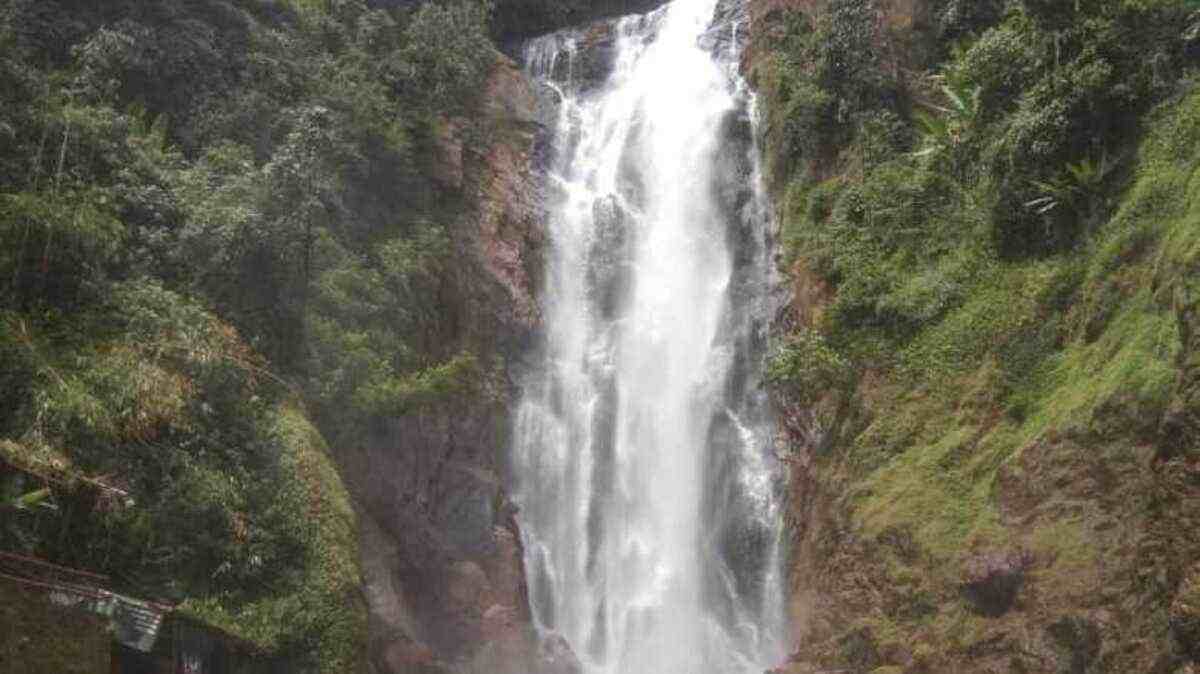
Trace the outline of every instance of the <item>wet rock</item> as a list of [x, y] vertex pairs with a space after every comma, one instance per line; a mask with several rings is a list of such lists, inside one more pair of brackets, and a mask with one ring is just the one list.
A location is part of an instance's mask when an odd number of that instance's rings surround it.
[[[539, 81], [534, 84], [533, 94], [535, 98], [534, 105], [535, 120], [540, 125], [548, 129], [557, 124], [564, 98], [562, 90], [543, 81]], [[546, 140], [550, 140], [548, 134]]]
[[467, 666], [458, 670], [460, 674], [537, 674], [535, 665], [536, 657], [536, 638], [530, 626], [517, 620], [512, 616], [506, 617], [507, 609], [494, 607], [489, 612], [489, 621], [494, 621], [501, 631], [490, 635], [487, 642]]
[[552, 632], [544, 636], [538, 650], [538, 674], [582, 674], [583, 669], [582, 664], [565, 638], [560, 634]]
[[516, 131], [506, 142], [494, 142], [479, 159], [473, 182], [478, 188], [474, 198], [477, 208], [470, 216], [468, 224], [476, 228], [471, 237], [489, 279], [502, 289], [505, 296], [491, 305], [502, 326], [532, 329], [540, 322], [540, 310], [535, 299], [540, 285], [544, 217], [538, 176], [533, 166], [539, 127], [535, 86], [513, 63], [505, 61], [498, 65], [488, 83], [486, 93], [486, 112], [491, 119]]
[[449, 571], [448, 586], [448, 604], [450, 608], [466, 611], [477, 610], [482, 602], [482, 595], [490, 589], [487, 577], [482, 568], [476, 563], [469, 561], [465, 561], [452, 564]]
[[615, 65], [617, 33], [614, 23], [609, 22], [595, 25], [588, 29], [583, 35], [578, 48], [566, 62], [569, 69], [564, 80], [572, 90], [583, 92], [597, 88], [607, 81]]
[[493, 604], [482, 613], [482, 633], [485, 641], [494, 642], [505, 640], [515, 631], [520, 631], [523, 625], [520, 608], [499, 604]]
[[[503, 501], [495, 474], [483, 467], [495, 447], [485, 441], [497, 421], [486, 409], [464, 409], [457, 419], [412, 418], [389, 426], [392, 433], [375, 438], [362, 471], [370, 470], [374, 478], [367, 480], [356, 470], [365, 507], [363, 522], [379, 523], [364, 542], [364, 573], [370, 610], [373, 660], [384, 663], [375, 671], [391, 674], [409, 672], [386, 663], [399, 662], [393, 643], [411, 642], [426, 645], [441, 663], [465, 659], [497, 642], [497, 657], [528, 657], [535, 645], [522, 643], [528, 622], [520, 546], [515, 532], [490, 520], [501, 515], [494, 504]], [[458, 450], [463, 459], [443, 460], [440, 466], [428, 464], [432, 458], [450, 454]]]
[[525, 57], [530, 71], [534, 77], [553, 83], [558, 89], [571, 95], [579, 95], [588, 93], [603, 85], [611, 73], [615, 64], [618, 34], [616, 21], [605, 21], [583, 28], [566, 30], [536, 39], [527, 45]]
[[596, 201], [593, 205], [593, 215], [595, 226], [595, 238], [592, 244], [593, 252], [603, 257], [617, 257], [626, 246], [628, 236], [628, 216], [615, 197], [611, 195]]
[[810, 663], [806, 663], [798, 661], [799, 656], [792, 656], [798, 660], [789, 662], [764, 672], [764, 674], [822, 674], [822, 671]]
[[[503, 45], [509, 49], [534, 36], [548, 33], [565, 27], [585, 25], [600, 20], [633, 14], [648, 12], [664, 4], [667, 0], [566, 0], [538, 3], [527, 0], [500, 0], [496, 3], [495, 28]], [[403, 2], [412, 0], [389, 0], [393, 2]]]
[[1099, 672], [1099, 658], [1102, 642], [1100, 630], [1092, 621], [1080, 616], [1066, 616], [1046, 627], [1046, 636], [1051, 649], [1055, 655], [1055, 674], [1093, 674]]
[[732, 250], [736, 251], [743, 268], [748, 260], [759, 252], [755, 239], [757, 231], [757, 213], [748, 209], [754, 197], [752, 152], [753, 144], [750, 118], [742, 110], [728, 113], [722, 120], [720, 133], [722, 140], [718, 150], [711, 188], [725, 220], [733, 224], [728, 233]]
[[1200, 290], [1190, 289], [1177, 289], [1173, 301], [1173, 307], [1179, 332], [1180, 346], [1176, 359], [1177, 379], [1173, 398], [1160, 423], [1158, 448], [1159, 458], [1164, 461], [1178, 456], [1196, 457], [1200, 446]]
[[[412, 674], [472, 661], [482, 651], [493, 653], [493, 663], [512, 663], [513, 674], [527, 674], [537, 648], [529, 623], [520, 548], [514, 529], [506, 527], [500, 478], [509, 411], [503, 403], [515, 376], [500, 372], [488, 382], [492, 394], [462, 401], [452, 409], [419, 412], [371, 424], [359, 446], [340, 446], [335, 450], [365, 526], [362, 553], [370, 620], [369, 658], [375, 674]], [[442, 309], [455, 314], [455, 333], [432, 336], [448, 344], [472, 343], [482, 355], [501, 354], [508, 363], [517, 363], [540, 320], [536, 295], [540, 284], [543, 225], [540, 180], [533, 166], [538, 124], [533, 83], [509, 60], [497, 62], [477, 113], [503, 131], [482, 142], [464, 142], [449, 120], [440, 142], [444, 186], [460, 190], [467, 212], [449, 228], [457, 253], [470, 260], [447, 293]], [[490, 674], [508, 672], [508, 664], [484, 669]]]
[[1001, 616], [1011, 609], [1025, 580], [1026, 572], [1032, 567], [1034, 560], [1032, 554], [1026, 551], [1010, 552], [989, 552], [970, 556], [965, 562], [961, 586], [962, 594], [978, 613], [991, 617]]
[[483, 567], [490, 581], [495, 597], [507, 611], [506, 615], [528, 624], [530, 617], [527, 585], [524, 567], [524, 552], [515, 520], [515, 516], [510, 505], [503, 508], [506, 525], [495, 527], [493, 537], [496, 547], [496, 553], [486, 558], [483, 563]]
[[719, 0], [711, 26], [701, 38], [701, 45], [712, 54], [731, 54], [744, 47], [748, 33], [748, 4], [740, 0]]
[[853, 671], [861, 671], [868, 672], [880, 665], [880, 658], [877, 645], [872, 632], [867, 628], [861, 628], [844, 634], [837, 642], [843, 659], [853, 667]]
[[630, 271], [628, 267], [629, 217], [613, 195], [596, 201], [593, 207], [594, 237], [591, 246], [592, 252], [589, 256], [588, 280], [593, 299], [600, 315], [607, 319], [614, 318], [630, 284]]
[[401, 636], [391, 641], [381, 648], [380, 664], [382, 671], [399, 672], [431, 672], [444, 671], [439, 666], [435, 655], [432, 650], [422, 644], [417, 643]]
[[428, 646], [417, 640], [421, 630], [395, 573], [401, 552], [399, 543], [377, 524], [368, 513], [359, 513], [360, 551], [364, 584], [364, 593], [368, 604], [369, 638], [368, 653], [375, 672], [392, 672], [411, 671], [414, 667], [427, 665], [435, 661], [436, 657]]
[[[769, 588], [761, 571], [770, 564], [778, 533], [770, 523], [755, 516], [758, 495], [719, 477], [736, 473], [737, 447], [743, 441], [733, 420], [728, 413], [715, 414], [711, 423], [708, 445], [722, 450], [716, 452], [708, 472], [713, 476], [705, 488], [713, 500], [706, 507], [706, 518], [717, 531], [713, 539], [717, 553], [725, 561], [708, 581], [711, 586], [722, 586], [732, 580], [735, 588], [734, 595], [755, 606], [763, 605], [767, 598], [764, 594]], [[727, 610], [735, 610], [731, 604]]]
[[432, 171], [433, 176], [440, 185], [446, 188], [457, 190], [462, 188], [464, 179], [464, 145], [461, 133], [461, 124], [455, 121], [447, 120], [438, 125], [434, 132], [434, 141], [436, 149]]
[[1170, 607], [1169, 620], [1171, 635], [1178, 653], [1181, 658], [1194, 663], [1200, 663], [1200, 566], [1196, 566], [1182, 585]]
[[496, 542], [493, 534], [494, 508], [501, 491], [498, 479], [489, 472], [475, 469], [469, 465], [449, 463], [446, 471], [457, 473], [447, 480], [441, 506], [431, 513], [433, 523], [442, 533], [446, 540], [455, 550], [472, 557], [486, 557], [496, 554]]

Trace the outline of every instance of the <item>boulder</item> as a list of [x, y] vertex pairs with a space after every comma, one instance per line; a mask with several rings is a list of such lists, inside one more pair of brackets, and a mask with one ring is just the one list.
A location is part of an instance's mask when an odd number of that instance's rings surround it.
[[502, 45], [510, 50], [533, 36], [544, 34], [566, 27], [583, 25], [605, 19], [650, 11], [664, 4], [666, 0], [499, 0], [495, 5], [494, 28]]
[[[514, 374], [497, 369], [487, 378], [488, 394], [465, 399], [452, 408], [421, 410], [372, 424], [360, 444], [335, 448], [343, 474], [352, 489], [365, 527], [362, 555], [370, 613], [369, 658], [376, 674], [406, 674], [455, 668], [489, 652], [487, 674], [527, 674], [537, 648], [528, 616], [518, 532], [503, 508], [502, 476], [509, 410], [504, 402], [513, 389]], [[534, 84], [509, 59], [498, 59], [476, 111], [496, 133], [484, 141], [467, 138], [459, 120], [442, 120], [436, 140], [440, 165], [434, 167], [443, 187], [460, 193], [466, 204], [463, 216], [448, 228], [457, 253], [470, 259], [441, 308], [456, 315], [456, 333], [433, 337], [448, 343], [470, 343], [483, 355], [499, 355], [507, 363], [518, 363], [541, 319], [537, 300], [544, 222], [540, 181], [534, 165], [536, 143], [541, 130], [536, 117]]]
[[1011, 609], [1025, 580], [1026, 573], [1034, 561], [1033, 555], [1026, 550], [1002, 552], [989, 552], [970, 556], [965, 562], [962, 575], [961, 590], [964, 597], [978, 613], [991, 617], [997, 617], [1006, 613]]
[[1054, 671], [1060, 674], [1089, 674], [1098, 673], [1102, 639], [1100, 629], [1092, 620], [1079, 616], [1066, 616], [1047, 626], [1046, 634], [1050, 649], [1054, 653], [1056, 666]]
[[583, 669], [582, 664], [566, 639], [560, 634], [551, 631], [543, 637], [538, 652], [538, 674], [582, 674]]
[[589, 257], [588, 282], [592, 299], [604, 318], [610, 320], [616, 317], [623, 299], [631, 286], [632, 276], [628, 258], [630, 218], [614, 195], [596, 201], [593, 206], [594, 238], [592, 245], [593, 252]]
[[1197, 565], [1182, 584], [1171, 605], [1169, 615], [1170, 632], [1178, 654], [1182, 659], [1194, 663], [1200, 663], [1200, 565]]

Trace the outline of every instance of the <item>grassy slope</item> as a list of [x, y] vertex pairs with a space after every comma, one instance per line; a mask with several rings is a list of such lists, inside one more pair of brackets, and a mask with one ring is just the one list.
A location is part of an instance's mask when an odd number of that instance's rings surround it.
[[[932, 646], [931, 660], [958, 658], [996, 634], [1103, 607], [1113, 610], [1108, 671], [1149, 671], [1152, 659], [1169, 650], [1166, 612], [1176, 585], [1200, 556], [1200, 546], [1191, 534], [1200, 519], [1193, 465], [1162, 461], [1159, 423], [1179, 391], [1182, 348], [1176, 303], [1194, 302], [1184, 289], [1200, 243], [1197, 155], [1173, 156], [1177, 147], [1196, 148], [1200, 97], [1194, 96], [1159, 114], [1139, 159], [1136, 177], [1115, 216], [1079, 251], [1048, 260], [1002, 265], [970, 291], [963, 306], [914, 340], [909, 353], [951, 355], [952, 364], [866, 392], [875, 414], [843, 458], [828, 461], [849, 483], [848, 510], [865, 535], [880, 542], [888, 532], [905, 531], [922, 552], [914, 563], [887, 553], [889, 580], [918, 587], [914, 602], [933, 600], [939, 610], [915, 618], [900, 607], [863, 618], [884, 639]], [[1031, 551], [1036, 559], [1024, 600], [1014, 615], [1000, 622], [974, 615], [955, 593], [962, 562], [974, 552], [1016, 548]], [[1026, 365], [1024, 376], [1005, 380], [1003, 347], [1016, 341], [1024, 347], [1046, 323], [1059, 323], [1051, 346]], [[1122, 655], [1141, 638], [1150, 638], [1157, 645]], [[1079, 286], [1064, 302], [1057, 299], [1064, 283]], [[843, 459], [860, 464], [858, 468], [834, 467]], [[1172, 484], [1190, 473], [1190, 483]]]
[[[1107, 188], [1115, 190], [1105, 217], [1064, 249], [1036, 256], [1001, 256], [987, 243], [994, 218], [992, 183], [956, 181], [903, 157], [872, 167], [861, 140], [834, 149], [837, 158], [790, 165], [772, 150], [788, 263], [799, 294], [791, 315], [792, 327], [816, 332], [856, 369], [849, 391], [811, 375], [816, 366], [778, 378], [786, 400], [807, 382], [823, 386], [811, 409], [838, 436], [828, 449], [795, 442], [800, 464], [793, 520], [797, 533], [793, 579], [801, 644], [795, 672], [812, 665], [867, 671], [1174, 671], [1190, 658], [1180, 616], [1200, 562], [1200, 481], [1195, 430], [1196, 315], [1200, 217], [1200, 95], [1176, 96], [1143, 119], [1141, 139], [1118, 139], [1138, 148]], [[1000, 616], [983, 615], [963, 594], [968, 567], [974, 558], [1024, 553], [1032, 560], [1014, 605]], [[757, 77], [772, 116], [768, 139], [804, 112], [784, 107], [797, 63], [759, 54]], [[892, 245], [886, 237], [904, 237], [908, 227], [925, 239], [918, 246]], [[951, 298], [927, 313], [931, 288], [946, 287]], [[850, 312], [860, 298], [881, 320], [860, 320]], [[847, 217], [848, 193], [865, 205], [867, 217]], [[859, 245], [872, 229], [885, 231], [870, 245]], [[857, 222], [857, 234], [828, 228]]]

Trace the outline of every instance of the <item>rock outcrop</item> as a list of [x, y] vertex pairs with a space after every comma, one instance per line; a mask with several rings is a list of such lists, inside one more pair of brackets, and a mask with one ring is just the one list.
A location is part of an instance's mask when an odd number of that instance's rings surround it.
[[1181, 585], [1180, 590], [1171, 606], [1169, 615], [1171, 633], [1179, 658], [1193, 664], [1200, 664], [1200, 564], [1189, 573]]
[[[556, 118], [559, 101], [552, 88], [534, 84], [513, 61], [501, 58], [488, 80], [479, 113], [482, 125], [466, 119], [445, 119], [436, 128], [437, 161], [429, 168], [448, 195], [461, 195], [467, 211], [451, 230], [455, 251], [470, 272], [457, 279], [441, 309], [453, 314], [458, 333], [445, 336], [445, 343], [467, 345], [477, 355], [488, 379], [481, 394], [451, 410], [424, 410], [368, 428], [362, 446], [339, 449], [344, 472], [362, 512], [363, 530], [362, 552], [371, 620], [371, 663], [375, 674], [399, 674], [462, 671], [496, 674], [579, 674], [583, 667], [564, 638], [553, 633], [539, 640], [530, 626], [520, 535], [504, 488], [510, 411], [517, 373], [542, 319], [537, 294], [542, 282], [545, 202], [556, 195], [546, 194], [540, 171], [548, 151], [546, 133]], [[574, 25], [557, 37], [572, 40], [573, 54], [549, 65], [548, 79], [577, 90], [600, 85], [613, 67], [616, 23], [601, 19], [661, 6], [662, 0], [626, 0], [621, 2], [557, 4], [564, 11], [542, 15], [537, 3], [497, 3], [498, 28], [512, 47], [529, 34]], [[613, 260], [628, 241], [629, 216], [616, 199], [597, 205], [603, 229], [600, 243]], [[628, 284], [628, 272], [615, 265], [599, 265], [591, 276], [592, 291], [605, 298], [606, 311], [614, 311]], [[734, 32], [724, 22], [709, 36], [714, 48], [726, 48]], [[725, 1], [722, 9], [731, 22], [738, 3]], [[744, 207], [745, 193], [732, 196], [730, 209]], [[729, 132], [745, 134], [745, 120], [735, 120]]]
[[[537, 300], [543, 239], [540, 188], [533, 169], [539, 127], [532, 85], [513, 62], [499, 60], [483, 95], [482, 123], [446, 120], [437, 139], [441, 159], [434, 170], [448, 193], [462, 194], [467, 208], [451, 231], [457, 257], [467, 261], [442, 310], [453, 313], [456, 332], [443, 340], [475, 352], [486, 380], [477, 395], [456, 403], [455, 409], [429, 408], [383, 422], [362, 434], [367, 439], [358, 447], [338, 448], [344, 473], [360, 507], [363, 524], [362, 554], [371, 622], [371, 664], [376, 674], [400, 674], [471, 669], [492, 672], [527, 672], [538, 653], [527, 609], [520, 538], [503, 486], [510, 400], [515, 386], [509, 365], [517, 362], [541, 317]], [[482, 138], [463, 136], [467, 127]]]
[[1004, 614], [1012, 607], [1023, 584], [1027, 573], [1034, 561], [1032, 555], [1025, 551], [1015, 552], [992, 552], [973, 555], [964, 564], [963, 579], [961, 584], [963, 595], [976, 611], [984, 615], [996, 617]]
[[495, 29], [501, 44], [514, 49], [523, 41], [532, 37], [549, 33], [566, 27], [583, 26], [605, 19], [637, 13], [647, 12], [664, 4], [668, 0], [500, 0], [496, 3], [495, 20]]

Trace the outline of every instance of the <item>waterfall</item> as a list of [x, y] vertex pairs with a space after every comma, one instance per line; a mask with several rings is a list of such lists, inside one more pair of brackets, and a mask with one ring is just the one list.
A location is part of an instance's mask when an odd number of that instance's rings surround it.
[[770, 255], [752, 131], [753, 99], [737, 72], [740, 3], [723, 0], [677, 0], [653, 13], [537, 39], [526, 45], [526, 69], [547, 89], [556, 112], [547, 170], [549, 222], [544, 333], [537, 366], [528, 376], [516, 411], [513, 468], [533, 618], [539, 630], [566, 638], [589, 674], [760, 674], [784, 653], [780, 469], [772, 456], [772, 423], [758, 375], [764, 354]]

